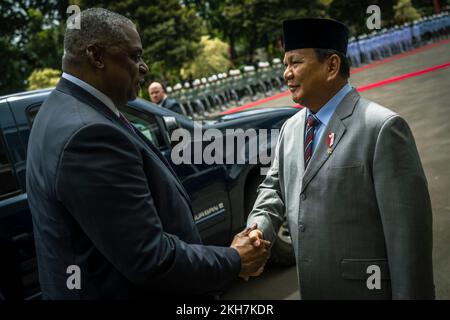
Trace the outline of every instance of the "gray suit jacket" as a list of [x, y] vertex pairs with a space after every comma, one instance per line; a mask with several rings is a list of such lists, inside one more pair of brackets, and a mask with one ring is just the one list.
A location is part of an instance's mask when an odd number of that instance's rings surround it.
[[[301, 295], [305, 299], [425, 299], [434, 298], [432, 263], [432, 212], [426, 179], [411, 131], [404, 119], [390, 110], [364, 99], [353, 89], [343, 100], [334, 113], [322, 138], [316, 147], [308, 168], [304, 170], [303, 146], [306, 109], [302, 110], [285, 123], [280, 134], [274, 161], [263, 183], [259, 186], [257, 199], [248, 220], [248, 226], [255, 222], [263, 231], [265, 238], [274, 241], [275, 233], [286, 214], [296, 256]], [[381, 289], [368, 289], [367, 283], [373, 271], [369, 274], [367, 268], [372, 265], [379, 266], [381, 273]], [[329, 154], [327, 139], [328, 133], [335, 133], [335, 141]]]

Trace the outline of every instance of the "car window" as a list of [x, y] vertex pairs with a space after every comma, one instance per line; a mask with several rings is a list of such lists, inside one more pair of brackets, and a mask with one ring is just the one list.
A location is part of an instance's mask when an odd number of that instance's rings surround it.
[[39, 110], [41, 106], [41, 103], [37, 104], [34, 104], [27, 107], [26, 112], [28, 119], [30, 123], [31, 126], [33, 122]]
[[13, 168], [10, 161], [9, 161], [4, 142], [2, 137], [0, 135], [0, 182], [1, 180], [0, 187], [0, 200], [8, 198], [17, 194], [20, 192], [14, 174]]
[[153, 115], [146, 113], [141, 112], [129, 107], [124, 107], [120, 110], [128, 120], [145, 136], [157, 147], [161, 149], [162, 148], [166, 147], [163, 138], [160, 128], [156, 119]]
[[[143, 113], [132, 108], [128, 107], [124, 107], [120, 110], [130, 122], [145, 136], [156, 146], [161, 149], [166, 147], [162, 135], [160, 128], [154, 116], [149, 114]], [[42, 104], [36, 104], [28, 107], [27, 109], [27, 113], [30, 124], [32, 124], [38, 111]]]

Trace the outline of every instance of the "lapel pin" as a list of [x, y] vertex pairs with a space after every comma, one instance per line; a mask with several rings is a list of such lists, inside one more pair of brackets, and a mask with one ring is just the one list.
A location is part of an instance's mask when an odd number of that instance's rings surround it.
[[328, 134], [328, 147], [327, 151], [329, 155], [330, 154], [332, 153], [332, 148], [334, 143], [335, 133], [334, 134], [333, 132]]

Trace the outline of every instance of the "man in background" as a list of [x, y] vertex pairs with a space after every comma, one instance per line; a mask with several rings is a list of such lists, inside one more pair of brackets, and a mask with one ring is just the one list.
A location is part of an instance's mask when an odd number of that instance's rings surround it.
[[168, 98], [168, 97], [161, 83], [157, 82], [152, 82], [148, 88], [149, 95], [152, 102], [170, 110], [181, 114], [186, 115], [186, 113], [182, 105], [177, 102], [176, 100]]

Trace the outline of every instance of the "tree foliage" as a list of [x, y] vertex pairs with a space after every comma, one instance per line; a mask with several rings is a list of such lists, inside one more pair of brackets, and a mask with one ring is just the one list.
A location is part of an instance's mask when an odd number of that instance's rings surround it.
[[372, 31], [367, 28], [366, 22], [370, 14], [367, 13], [367, 8], [372, 5], [376, 5], [380, 7], [381, 21], [383, 27], [391, 24], [394, 14], [393, 7], [395, 0], [362, 0], [358, 1], [334, 0], [330, 3], [329, 12], [330, 17], [342, 22], [348, 26], [352, 35], [356, 35], [364, 33], [368, 33]]
[[282, 35], [281, 24], [283, 20], [296, 17], [301, 17], [312, 16], [321, 17], [326, 16], [324, 1], [288, 0], [186, 0], [187, 4], [196, 8], [202, 18], [205, 19], [209, 34], [216, 36], [229, 43], [232, 58], [235, 64], [248, 63], [252, 61], [257, 48], [273, 48], [272, 52], [268, 53], [279, 55], [282, 49], [281, 44]]
[[192, 62], [186, 64], [181, 71], [182, 77], [186, 79], [191, 78], [198, 78], [210, 76], [212, 74], [228, 71], [231, 65], [229, 58], [229, 45], [217, 38], [212, 39], [208, 36], [203, 36], [201, 39], [201, 48], [200, 52]]
[[[91, 7], [102, 7], [123, 14], [136, 23], [140, 32], [144, 49], [144, 58], [150, 69], [147, 79], [173, 83], [179, 81], [180, 69], [191, 64], [201, 67], [199, 54], [204, 61], [214, 59], [204, 52], [204, 47], [200, 41], [201, 37], [207, 35], [212, 39], [217, 38], [229, 44], [229, 56], [234, 67], [253, 62], [257, 59], [256, 53], [264, 52], [269, 59], [282, 56], [282, 33], [281, 22], [286, 19], [302, 17], [330, 17], [343, 22], [349, 26], [353, 35], [367, 33], [366, 21], [368, 17], [366, 10], [369, 5], [378, 5], [381, 9], [382, 26], [389, 26], [396, 22], [402, 23], [417, 18], [416, 13], [427, 15], [433, 12], [432, 0], [362, 0], [358, 1], [336, 0], [117, 0], [71, 0], [69, 4], [77, 4], [81, 10]], [[60, 69], [63, 50], [63, 36], [66, 20], [69, 16], [66, 12], [69, 0], [0, 0], [0, 95], [27, 89], [27, 79], [33, 70], [41, 68]], [[213, 62], [210, 73], [220, 71]], [[440, 0], [442, 8], [447, 4], [448, 0]], [[204, 70], [194, 72], [204, 75]]]
[[0, 94], [5, 94], [25, 90], [27, 86], [27, 79], [30, 73], [36, 68], [48, 67], [55, 68], [60, 68], [62, 51], [63, 27], [60, 20], [64, 18], [66, 1], [25, 0], [19, 1], [5, 0], [0, 3]]
[[31, 90], [55, 87], [57, 84], [61, 75], [61, 71], [49, 68], [45, 68], [43, 69], [37, 69], [32, 72], [28, 78], [28, 89]]
[[161, 80], [177, 76], [183, 64], [195, 58], [198, 53], [200, 48], [201, 26], [201, 20], [197, 15], [193, 8], [181, 5], [180, 1], [176, 0], [151, 0], [133, 1], [129, 0], [109, 1], [102, 1], [86, 0], [80, 2], [81, 10], [91, 7], [103, 7], [121, 14], [129, 18], [137, 24], [141, 37], [144, 50], [144, 58], [150, 68], [149, 78]]
[[402, 24], [403, 23], [413, 21], [420, 18], [420, 15], [417, 10], [413, 6], [411, 2], [411, 0], [399, 0], [395, 6], [393, 8], [395, 11], [395, 22]]

